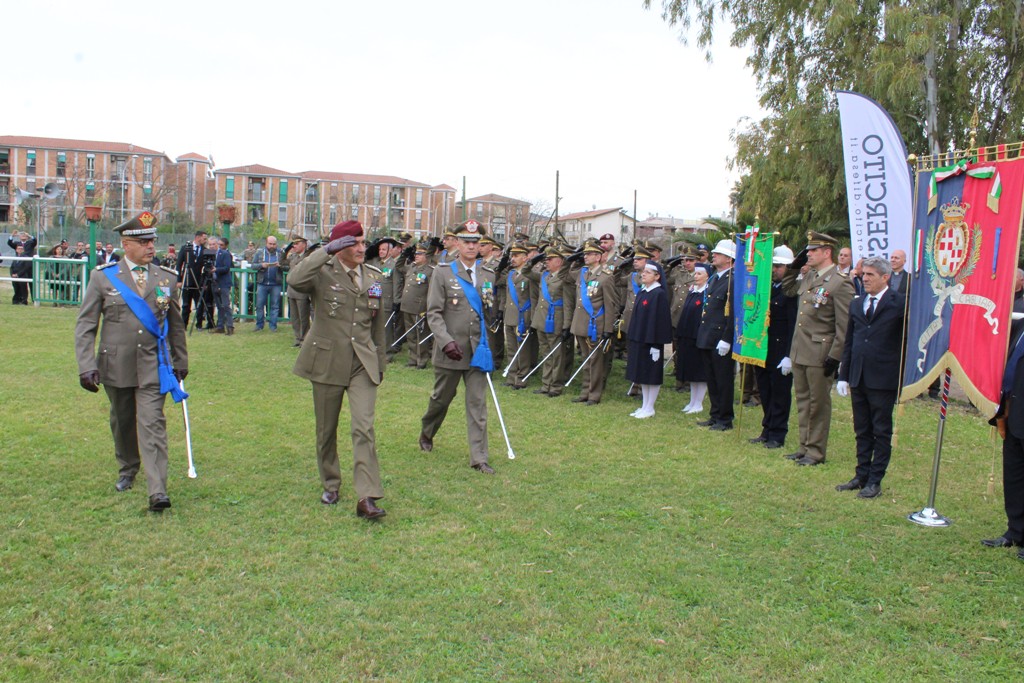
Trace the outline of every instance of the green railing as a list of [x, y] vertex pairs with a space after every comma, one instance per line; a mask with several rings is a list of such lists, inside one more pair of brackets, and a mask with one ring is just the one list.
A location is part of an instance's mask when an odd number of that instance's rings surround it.
[[[235, 320], [256, 320], [256, 296], [257, 290], [256, 277], [257, 269], [232, 268], [232, 303]], [[287, 272], [282, 274], [281, 302], [279, 309], [279, 322], [290, 322], [287, 292]]]

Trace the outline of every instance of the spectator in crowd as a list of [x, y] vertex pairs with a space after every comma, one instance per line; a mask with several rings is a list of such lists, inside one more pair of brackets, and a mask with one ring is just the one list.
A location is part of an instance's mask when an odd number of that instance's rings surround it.
[[857, 460], [854, 478], [835, 487], [840, 491], [860, 489], [859, 498], [874, 498], [881, 493], [880, 484], [886, 472], [891, 455], [891, 440], [893, 428], [893, 411], [898, 394], [902, 355], [905, 312], [905, 297], [888, 286], [891, 266], [884, 258], [866, 258], [863, 264], [865, 296], [853, 298], [849, 308], [847, 328], [837, 390], [840, 396], [851, 396]]
[[35, 256], [38, 240], [25, 231], [21, 231], [16, 233], [12, 233], [7, 242], [8, 246], [12, 249], [16, 249], [19, 244], [23, 247], [23, 255], [27, 257], [31, 257]]
[[256, 277], [257, 285], [256, 308], [256, 331], [261, 331], [264, 327], [265, 321], [269, 323], [270, 330], [276, 332], [281, 300], [282, 280], [282, 269], [281, 254], [277, 247], [278, 243], [276, 237], [270, 236], [266, 238], [265, 246], [254, 253], [252, 265], [257, 271]]
[[243, 252], [243, 260], [251, 264], [254, 256], [257, 250], [255, 243], [251, 241], [249, 241], [246, 248]]
[[897, 249], [892, 252], [889, 260], [892, 271], [888, 286], [891, 287], [901, 295], [906, 296], [909, 284], [909, 278], [905, 277], [905, 266], [907, 258], [906, 254], [902, 249]]
[[177, 256], [175, 245], [169, 244], [167, 250], [165, 257], [161, 260], [160, 265], [166, 268], [175, 269], [176, 266]]
[[782, 371], [782, 361], [789, 355], [796, 323], [798, 302], [796, 296], [787, 294], [782, 287], [782, 279], [794, 258], [792, 250], [784, 245], [775, 248], [773, 252], [772, 281], [770, 293], [769, 323], [767, 331], [767, 348], [765, 366], [757, 368], [756, 373], [763, 413], [761, 434], [749, 442], [763, 444], [765, 448], [772, 449], [780, 448], [785, 444], [791, 410], [793, 377], [790, 371]]
[[640, 420], [655, 416], [654, 406], [664, 378], [664, 347], [672, 341], [672, 327], [668, 292], [661, 282], [663, 275], [662, 269], [655, 261], [647, 261], [641, 272], [642, 288], [636, 296], [627, 334], [628, 343], [626, 379], [640, 386], [643, 405], [630, 415]]
[[[10, 274], [12, 278], [32, 278], [32, 260], [12, 260], [10, 267]], [[29, 295], [29, 282], [12, 282], [14, 292], [12, 300], [12, 304], [16, 304], [28, 305]], [[18, 243], [15, 249], [15, 255], [19, 257], [25, 257], [25, 249], [23, 243]]]
[[120, 261], [120, 256], [116, 252], [112, 244], [108, 243], [105, 248], [106, 260], [107, 263], [116, 263]]
[[838, 253], [838, 261], [837, 265], [839, 272], [849, 277], [852, 269], [852, 249], [849, 247], [842, 247]]
[[88, 249], [83, 241], [78, 241], [73, 251], [69, 256], [69, 258], [78, 259], [88, 259]]
[[711, 268], [707, 263], [696, 263], [693, 272], [693, 281], [681, 310], [675, 329], [675, 346], [676, 352], [675, 369], [677, 382], [690, 384], [690, 400], [682, 412], [689, 414], [700, 413], [703, 409], [703, 402], [707, 392], [707, 370], [697, 345], [697, 335], [704, 307], [704, 298]]
[[721, 240], [712, 251], [711, 258], [716, 273], [709, 279], [701, 322], [697, 334], [697, 346], [702, 352], [703, 361], [707, 367], [708, 390], [710, 401], [709, 419], [697, 423], [714, 431], [727, 431], [733, 429], [734, 365], [732, 354], [735, 319], [734, 307], [731, 303], [732, 271], [734, 260], [735, 244], [730, 240]]
[[231, 268], [233, 264], [232, 253], [228, 250], [229, 239], [223, 238], [213, 238], [217, 246], [214, 262], [215, 275], [214, 286], [217, 314], [217, 325], [214, 332], [234, 335], [233, 315], [231, 298], [232, 280]]
[[[833, 254], [838, 250], [838, 242], [828, 235], [809, 230], [807, 247], [788, 268], [781, 285], [786, 294], [798, 296], [798, 320], [789, 354], [779, 365], [780, 371], [793, 373], [800, 434], [799, 448], [786, 457], [806, 466], [818, 465], [825, 461], [832, 414], [831, 397], [832, 382], [841, 361], [846, 335], [850, 302], [854, 295], [854, 289], [848, 278], [839, 273], [833, 261]], [[800, 279], [796, 276], [806, 266], [809, 271]]]

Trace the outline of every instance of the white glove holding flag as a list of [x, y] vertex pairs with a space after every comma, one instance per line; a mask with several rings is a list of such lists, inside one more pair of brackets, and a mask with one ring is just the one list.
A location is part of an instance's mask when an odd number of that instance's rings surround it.
[[718, 355], [722, 356], [726, 356], [729, 352], [731, 348], [730, 344], [724, 341], [719, 341], [717, 345], [717, 349]]
[[653, 361], [659, 361], [661, 353], [660, 349], [656, 348], [650, 348], [650, 354]]
[[836, 388], [838, 395], [842, 397], [847, 397], [849, 394], [849, 383], [845, 381], [838, 381]]
[[787, 376], [792, 373], [792, 363], [790, 357], [784, 357], [777, 366], [780, 371], [782, 375]]

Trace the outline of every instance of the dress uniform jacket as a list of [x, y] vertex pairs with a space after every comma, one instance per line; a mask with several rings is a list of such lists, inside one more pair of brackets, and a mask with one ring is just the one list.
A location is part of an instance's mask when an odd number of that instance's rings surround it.
[[524, 275], [529, 279], [537, 284], [538, 291], [541, 291], [540, 285], [542, 278], [546, 280], [547, 289], [552, 302], [562, 302], [562, 306], [549, 305], [542, 292], [538, 297], [531, 319], [531, 327], [541, 333], [545, 331], [546, 322], [549, 316], [549, 311], [553, 310], [553, 331], [548, 334], [560, 335], [567, 326], [565, 310], [570, 302], [564, 298], [565, 290], [571, 288], [571, 283], [566, 284], [564, 271], [560, 270], [554, 273], [547, 273], [543, 260], [534, 267], [525, 269]]
[[731, 346], [734, 340], [735, 318], [735, 307], [731, 294], [733, 272], [731, 268], [724, 272], [717, 272], [709, 279], [705, 292], [701, 323], [697, 331], [696, 346], [702, 353], [703, 360], [707, 366], [708, 395], [710, 404], [709, 417], [714, 423], [731, 427], [734, 417], [733, 401], [734, 389], [734, 361], [729, 351], [724, 355], [718, 354], [717, 347], [720, 342], [725, 342]]
[[[595, 318], [598, 340], [605, 335], [611, 336], [614, 331], [614, 324], [620, 303], [612, 272], [607, 266], [598, 265], [584, 273], [584, 268], [570, 272], [573, 289], [578, 290], [582, 286], [587, 287], [594, 314], [603, 308], [603, 313]], [[574, 295], [575, 306], [571, 321], [571, 332], [578, 337], [587, 337], [590, 316], [585, 309], [580, 294], [576, 291]]]
[[[144, 293], [140, 292], [126, 262], [119, 262], [96, 270], [91, 277], [80, 309], [75, 332], [75, 350], [80, 374], [98, 370], [101, 384], [122, 388], [159, 385], [157, 353], [157, 339], [147, 331], [125, 302], [123, 297], [99, 270], [110, 270], [142, 296], [161, 321], [163, 314], [158, 298], [166, 299], [167, 338], [173, 368], [187, 370], [188, 366], [184, 326], [176, 293], [176, 272], [151, 263], [147, 268], [147, 281]], [[98, 349], [96, 343], [96, 329], [100, 327]]]
[[428, 263], [420, 265], [411, 263], [404, 267], [403, 280], [403, 287], [401, 295], [403, 313], [417, 315], [422, 314], [426, 312], [429, 282], [436, 268]]
[[316, 313], [292, 371], [297, 375], [314, 382], [339, 386], [348, 386], [354, 370], [353, 357], [357, 358], [374, 384], [380, 384], [385, 364], [384, 325], [386, 321], [381, 309], [380, 294], [372, 296], [371, 288], [382, 288], [383, 275], [378, 268], [364, 264], [360, 267], [361, 285], [358, 289], [339, 261], [321, 248], [303, 259], [290, 274], [289, 284], [298, 291], [309, 294], [315, 303]]
[[[450, 265], [436, 266], [428, 286], [427, 304], [427, 322], [434, 335], [434, 351], [432, 359], [435, 367], [468, 371], [473, 352], [479, 343], [482, 330], [480, 320], [467, 301], [463, 288], [463, 280], [455, 278]], [[494, 308], [495, 273], [477, 262], [476, 269], [477, 280], [476, 288], [480, 294], [485, 316]], [[452, 341], [456, 342], [463, 351], [463, 358], [459, 361], [452, 360], [443, 353], [443, 348]], [[455, 263], [460, 277], [467, 281], [472, 281], [468, 271], [462, 261]]]
[[839, 273], [834, 265], [820, 272], [810, 271], [801, 279], [797, 280], [798, 270], [788, 270], [781, 283], [787, 295], [799, 297], [799, 307], [797, 321], [789, 356], [793, 363], [821, 368], [827, 358], [841, 360], [847, 325], [849, 307], [854, 294], [853, 287], [848, 278]]

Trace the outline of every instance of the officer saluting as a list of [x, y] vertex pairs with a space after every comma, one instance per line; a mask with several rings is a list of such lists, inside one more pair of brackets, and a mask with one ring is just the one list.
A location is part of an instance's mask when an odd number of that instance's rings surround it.
[[167, 441], [164, 410], [165, 394], [169, 392], [177, 402], [186, 397], [178, 384], [188, 373], [185, 331], [178, 298], [176, 271], [155, 265], [156, 218], [152, 213], [144, 212], [115, 228], [122, 236], [123, 260], [98, 267], [90, 279], [76, 324], [75, 347], [81, 386], [90, 392], [98, 392], [101, 383], [110, 401], [110, 423], [119, 469], [116, 490], [122, 492], [131, 489], [140, 465], [144, 465], [148, 488], [150, 510], [161, 511], [171, 506], [167, 493]]

